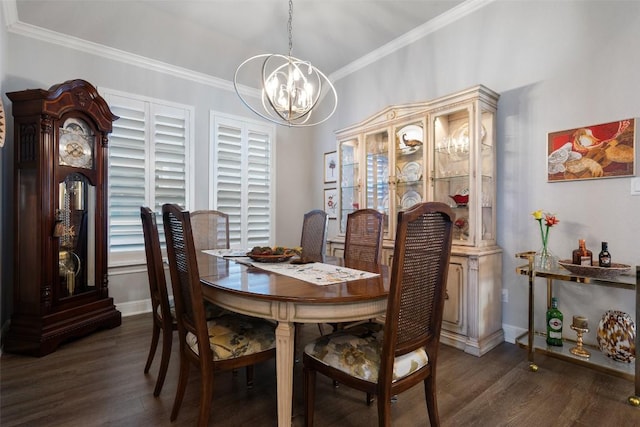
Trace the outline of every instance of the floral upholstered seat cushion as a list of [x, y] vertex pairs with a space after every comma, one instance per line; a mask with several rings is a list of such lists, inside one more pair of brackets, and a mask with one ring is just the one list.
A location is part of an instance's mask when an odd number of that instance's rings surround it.
[[[366, 323], [323, 336], [305, 347], [305, 353], [323, 363], [360, 379], [374, 383], [378, 381], [378, 377], [382, 348], [383, 326], [376, 323]], [[394, 364], [393, 381], [400, 379], [420, 369], [428, 364], [428, 355], [424, 349], [420, 349], [396, 358]]]
[[[275, 347], [275, 326], [271, 323], [264, 320], [242, 315], [229, 314], [207, 321], [209, 339], [209, 343], [213, 353], [213, 360], [224, 360], [258, 353]], [[197, 337], [193, 333], [188, 333], [186, 338], [188, 346], [198, 355]]]

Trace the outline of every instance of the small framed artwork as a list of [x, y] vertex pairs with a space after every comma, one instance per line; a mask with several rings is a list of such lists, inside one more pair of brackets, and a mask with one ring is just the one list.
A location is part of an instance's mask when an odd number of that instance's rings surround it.
[[618, 121], [549, 133], [547, 142], [548, 182], [635, 176], [635, 153], [636, 119], [631, 118]]
[[330, 189], [324, 189], [324, 209], [327, 213], [329, 219], [337, 219], [338, 205], [338, 196], [337, 191], [334, 187]]
[[337, 155], [336, 150], [332, 152], [328, 152], [324, 154], [324, 183], [333, 183], [337, 181]]

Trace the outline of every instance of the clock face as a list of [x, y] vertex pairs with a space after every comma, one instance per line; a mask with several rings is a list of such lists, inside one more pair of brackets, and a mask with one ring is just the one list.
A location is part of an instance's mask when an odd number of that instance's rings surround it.
[[88, 169], [93, 168], [93, 150], [94, 136], [89, 126], [83, 120], [74, 118], [68, 118], [59, 130], [59, 164], [62, 165]]

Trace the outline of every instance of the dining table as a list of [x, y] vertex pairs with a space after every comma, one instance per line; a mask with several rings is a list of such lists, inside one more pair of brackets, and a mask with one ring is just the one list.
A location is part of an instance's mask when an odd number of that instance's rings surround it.
[[337, 323], [364, 320], [383, 316], [386, 310], [389, 287], [389, 268], [382, 264], [362, 262], [346, 262], [341, 258], [327, 256], [324, 263], [299, 264], [300, 272], [310, 268], [319, 271], [319, 267], [329, 268], [333, 266], [342, 267], [351, 273], [343, 280], [339, 277], [337, 282], [329, 284], [312, 283], [313, 276], [310, 281], [273, 271], [272, 265], [257, 263], [248, 258], [219, 256], [203, 251], [198, 254], [198, 266], [204, 299], [232, 311], [277, 322], [276, 331], [276, 371], [278, 427], [292, 426], [292, 418], [295, 323]]

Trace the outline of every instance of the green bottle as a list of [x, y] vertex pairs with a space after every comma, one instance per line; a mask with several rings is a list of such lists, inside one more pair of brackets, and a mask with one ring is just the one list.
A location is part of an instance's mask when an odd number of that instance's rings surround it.
[[551, 304], [551, 308], [547, 311], [546, 315], [547, 327], [547, 336], [546, 341], [548, 345], [553, 346], [563, 346], [562, 337], [562, 333], [563, 315], [558, 309], [558, 301], [556, 297], [552, 297]]

